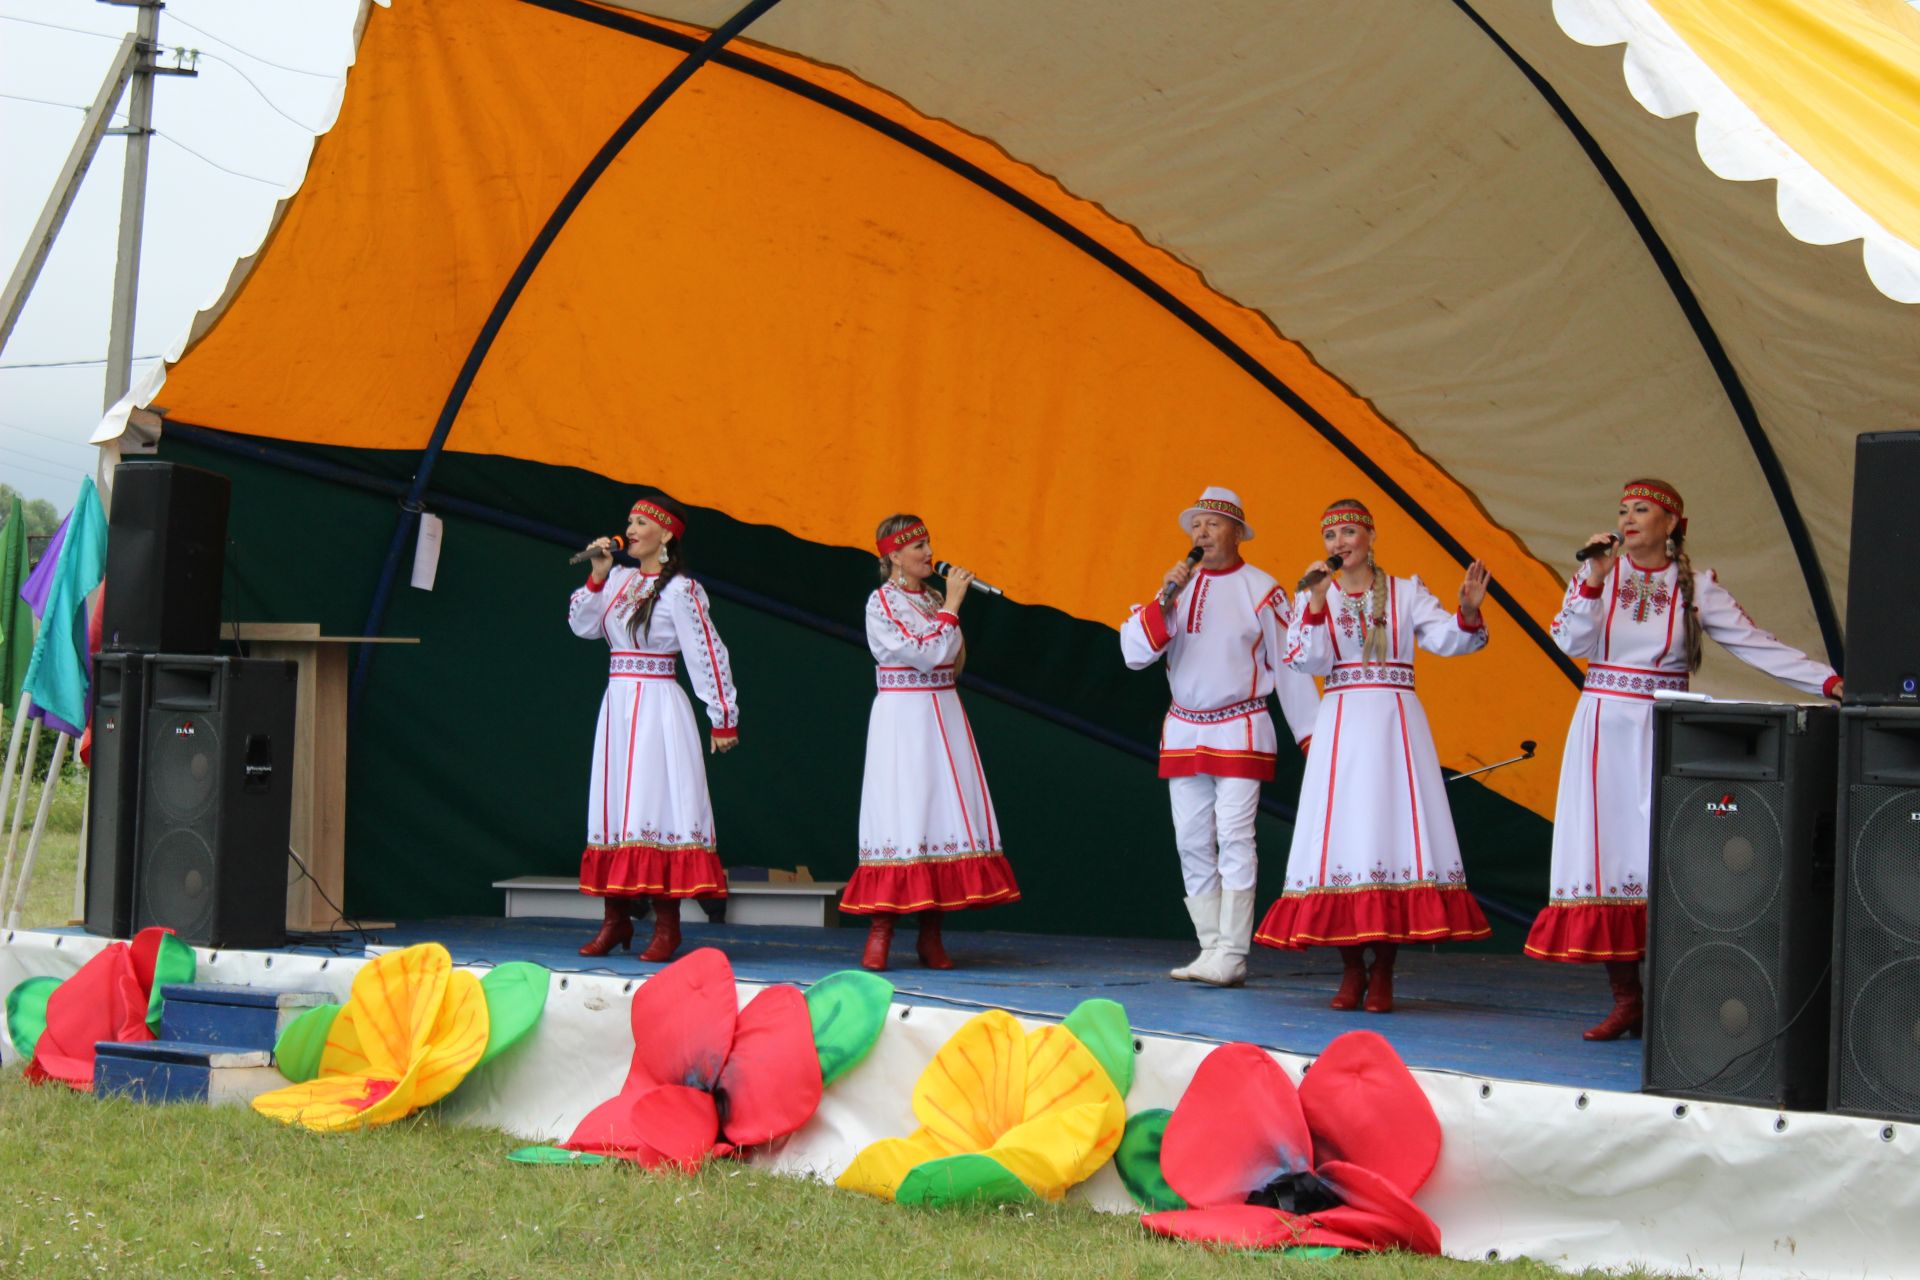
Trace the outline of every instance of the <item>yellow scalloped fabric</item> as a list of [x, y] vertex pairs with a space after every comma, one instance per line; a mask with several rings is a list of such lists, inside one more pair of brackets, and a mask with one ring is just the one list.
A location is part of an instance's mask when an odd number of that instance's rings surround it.
[[911, 1169], [927, 1161], [962, 1154], [980, 1154], [998, 1162], [1041, 1198], [1056, 1201], [1071, 1186], [1091, 1176], [1116, 1150], [1125, 1125], [1124, 1100], [1091, 1052], [1064, 1026], [1048, 1026], [1027, 1034], [1010, 1014], [995, 1009], [971, 1019], [941, 1048], [915, 1085], [912, 1107], [922, 1126], [908, 1137], [884, 1139], [865, 1148], [838, 1179], [838, 1185], [891, 1201]]
[[471, 974], [454, 970], [446, 948], [432, 942], [376, 957], [356, 975], [347, 1004], [332, 1026], [316, 1079], [258, 1096], [251, 1105], [262, 1115], [319, 1131], [342, 1131], [388, 1124], [439, 1100], [454, 1089], [480, 1060], [488, 1040], [489, 1020], [482, 984]]

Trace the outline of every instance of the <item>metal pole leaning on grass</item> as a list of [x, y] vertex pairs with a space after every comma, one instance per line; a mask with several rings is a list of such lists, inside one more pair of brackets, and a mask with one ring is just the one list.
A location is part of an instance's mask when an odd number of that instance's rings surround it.
[[14, 888], [6, 917], [6, 929], [19, 928], [20, 915], [30, 883], [35, 858], [48, 818], [53, 798], [58, 788], [60, 772], [71, 737], [64, 733], [58, 733], [48, 775], [43, 785], [34, 823], [22, 862], [19, 879]]
[[[14, 709], [11, 737], [5, 765], [5, 773], [0, 778], [0, 824], [4, 824], [8, 800], [11, 796], [15, 773], [18, 769], [21, 744], [31, 700], [30, 696], [23, 691], [17, 691], [19, 696]], [[4, 874], [0, 872], [0, 889], [4, 888], [6, 877], [10, 873], [11, 861], [9, 857]]]
[[[0, 863], [0, 911], [4, 911], [9, 901], [7, 889], [11, 877], [23, 822], [26, 797], [31, 781], [33, 762], [37, 755], [37, 747], [42, 725], [40, 720], [34, 718], [27, 736], [27, 745], [20, 771], [4, 861]], [[21, 715], [25, 715], [26, 697], [23, 693], [21, 701]], [[5, 818], [4, 808], [0, 808], [0, 820]], [[10, 775], [9, 782], [15, 781]]]
[[[77, 848], [73, 898], [70, 918], [75, 921], [83, 921], [85, 916], [85, 896], [89, 856], [90, 794], [91, 774], [90, 769], [82, 773], [81, 821]], [[78, 752], [77, 746], [75, 752], [77, 758]]]

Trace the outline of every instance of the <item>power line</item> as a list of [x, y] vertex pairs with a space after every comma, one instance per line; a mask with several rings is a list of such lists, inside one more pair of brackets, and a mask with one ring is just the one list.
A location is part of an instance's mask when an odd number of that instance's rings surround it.
[[22, 450], [9, 445], [0, 444], [0, 452], [10, 453], [55, 467], [70, 465], [58, 459], [50, 459], [40, 455]]
[[199, 51], [200, 58], [225, 66], [237, 75], [274, 111], [288, 121], [310, 134], [318, 134], [320, 130], [291, 114], [281, 107], [245, 73], [242, 68], [231, 60], [214, 53], [206, 51]]
[[17, 15], [0, 13], [0, 20], [12, 21], [91, 37], [118, 41], [123, 38], [124, 33], [109, 33], [96, 31], [23, 17]]
[[281, 70], [310, 77], [333, 80], [339, 79], [342, 73], [319, 72], [285, 65], [266, 58], [242, 47], [223, 37], [199, 27], [179, 16], [169, 8], [164, 15], [167, 21], [177, 23], [265, 65]]
[[[0, 370], [63, 368], [96, 366], [104, 366], [107, 362], [106, 357], [84, 359], [10, 363], [0, 364]], [[150, 362], [165, 359], [161, 355], [132, 356], [134, 362]]]
[[156, 128], [152, 131], [157, 136], [214, 168], [234, 176], [274, 187], [283, 192], [289, 190], [290, 184], [284, 180], [266, 178], [230, 168], [214, 160], [184, 143], [170, 134]]
[[12, 423], [0, 421], [0, 429], [16, 431], [24, 434], [36, 436], [51, 441], [74, 447], [92, 447], [88, 442], [74, 440], [70, 438], [39, 431]]
[[[89, 108], [79, 104], [69, 103], [10, 93], [0, 92], [0, 98], [6, 98], [19, 101], [86, 112]], [[124, 111], [116, 110], [113, 118], [120, 118], [124, 116]]]
[[[8, 466], [13, 470], [26, 472], [47, 478], [71, 483], [74, 478], [72, 471], [64, 474], [43, 470], [23, 464], [9, 463]], [[83, 475], [87, 473], [88, 468], [75, 468]]]

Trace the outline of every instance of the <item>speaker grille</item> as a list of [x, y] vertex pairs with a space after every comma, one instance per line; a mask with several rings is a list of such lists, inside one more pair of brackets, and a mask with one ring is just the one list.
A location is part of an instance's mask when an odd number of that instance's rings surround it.
[[1787, 798], [1784, 784], [1668, 777], [1659, 794], [1656, 908], [1651, 914], [1653, 968], [1649, 981], [1659, 998], [1658, 1016], [1649, 1021], [1648, 1087], [1729, 1097], [1765, 1098], [1784, 1087], [1778, 1032], [1792, 1013], [1776, 981], [1783, 943], [1782, 907], [1788, 881], [1788, 844], [1782, 811]]
[[1732, 944], [1707, 942], [1685, 952], [1663, 975], [1662, 1016], [1657, 1020], [1655, 1052], [1663, 1087], [1693, 1090], [1711, 1087], [1716, 1092], [1739, 1095], [1771, 1088], [1778, 1074], [1776, 1035], [1780, 1028], [1780, 996], [1765, 966], [1748, 951]]
[[216, 902], [216, 862], [210, 845], [200, 833], [183, 828], [168, 832], [144, 850], [141, 866], [143, 924], [169, 927], [186, 940], [205, 940], [211, 930]]
[[1834, 1105], [1843, 1110], [1920, 1118], [1920, 824], [1920, 788], [1854, 785], [1848, 793], [1848, 879], [1841, 934], [1838, 1047]]
[[147, 763], [149, 798], [159, 807], [160, 815], [171, 823], [197, 822], [209, 809], [216, 795], [220, 740], [217, 718], [201, 712], [166, 712], [154, 710], [150, 734], [151, 754]]

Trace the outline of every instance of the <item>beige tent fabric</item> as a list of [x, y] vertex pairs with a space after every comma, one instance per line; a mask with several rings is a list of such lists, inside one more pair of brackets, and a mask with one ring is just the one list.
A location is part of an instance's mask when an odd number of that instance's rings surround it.
[[[1762, 623], [1818, 655], [1821, 641], [1769, 489], [1704, 352], [1636, 234], [1570, 133], [1521, 74], [1456, 5], [1367, 0], [1344, 4], [1235, 0], [1190, 4], [900, 0], [788, 0], [749, 30], [749, 37], [850, 71], [1000, 145], [1136, 227], [1306, 347], [1478, 495], [1491, 514], [1552, 564], [1610, 517], [1618, 481], [1635, 471], [1664, 475], [1688, 495], [1697, 561], [1713, 565]], [[1835, 599], [1843, 608], [1852, 439], [1860, 431], [1920, 425], [1903, 383], [1920, 345], [1920, 313], [1883, 298], [1862, 278], [1857, 248], [1805, 246], [1781, 229], [1767, 192], [1724, 182], [1703, 167], [1685, 123], [1654, 120], [1626, 92], [1618, 51], [1580, 47], [1557, 29], [1547, 0], [1481, 0], [1476, 9], [1559, 89], [1624, 174], [1678, 259], [1746, 384], [1801, 503]], [[1711, 658], [1704, 688], [1777, 696], [1778, 687]], [[645, 6], [660, 16], [712, 25], [733, 6], [686, 1]]]

